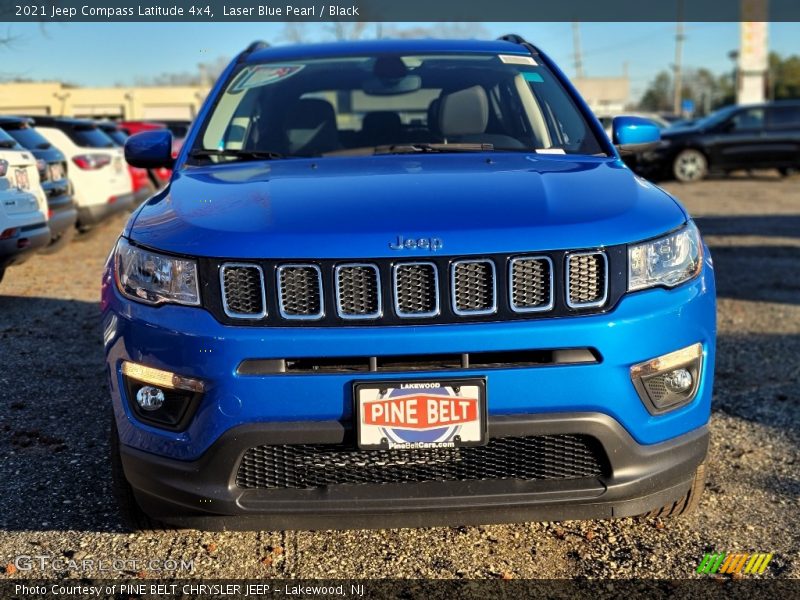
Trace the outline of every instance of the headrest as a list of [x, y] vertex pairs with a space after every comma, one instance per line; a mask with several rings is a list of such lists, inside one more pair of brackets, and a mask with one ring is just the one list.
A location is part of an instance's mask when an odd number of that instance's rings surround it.
[[479, 84], [475, 86], [444, 95], [440, 98], [439, 121], [439, 129], [444, 137], [479, 134], [484, 133], [488, 124], [488, 99], [485, 91]]
[[379, 133], [388, 132], [396, 132], [402, 128], [402, 124], [400, 116], [396, 112], [388, 111], [374, 111], [366, 114], [363, 119], [362, 126], [362, 131], [379, 132]]

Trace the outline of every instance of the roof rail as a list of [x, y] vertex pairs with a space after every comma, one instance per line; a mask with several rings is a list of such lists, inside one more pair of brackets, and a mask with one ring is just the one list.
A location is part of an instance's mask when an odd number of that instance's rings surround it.
[[498, 40], [503, 41], [519, 44], [529, 44], [522, 36], [515, 34], [506, 34], [499, 37]]
[[237, 62], [241, 62], [248, 56], [252, 53], [269, 47], [269, 45], [266, 41], [258, 40], [251, 43], [246, 49], [241, 52], [237, 58]]

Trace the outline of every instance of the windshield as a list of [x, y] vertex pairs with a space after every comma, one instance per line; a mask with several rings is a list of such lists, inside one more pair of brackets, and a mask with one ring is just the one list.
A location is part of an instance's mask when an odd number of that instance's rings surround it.
[[482, 54], [437, 55], [353, 57], [244, 65], [232, 78], [226, 90], [217, 99], [210, 117], [204, 123], [191, 154], [195, 160], [218, 161], [240, 158], [345, 155], [356, 149], [374, 149], [381, 152], [406, 151], [469, 151], [506, 150], [574, 154], [603, 154], [602, 146], [570, 96], [553, 74], [531, 56]]
[[24, 147], [30, 150], [43, 149], [49, 149], [51, 145], [39, 132], [25, 124], [21, 124], [17, 126], [4, 125], [5, 131]]
[[117, 146], [124, 146], [125, 142], [129, 136], [126, 133], [119, 129], [113, 128], [107, 128], [101, 127], [102, 132], [106, 134]]
[[8, 149], [9, 148], [18, 148], [18, 144], [17, 141], [2, 129], [0, 129], [0, 148]]
[[701, 119], [700, 119], [690, 124], [703, 128], [707, 128], [712, 127], [726, 120], [738, 108], [735, 106], [730, 106], [718, 110]]
[[65, 131], [75, 144], [80, 147], [103, 148], [115, 147], [115, 143], [102, 131], [91, 125], [85, 126], [77, 126], [73, 128], [67, 128]]

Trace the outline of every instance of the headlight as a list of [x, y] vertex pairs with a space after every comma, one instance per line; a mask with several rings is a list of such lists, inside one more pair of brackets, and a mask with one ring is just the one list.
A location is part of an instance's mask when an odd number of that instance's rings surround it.
[[196, 261], [164, 255], [131, 245], [126, 239], [120, 237], [115, 250], [115, 274], [118, 287], [123, 294], [135, 300], [151, 304], [172, 303], [196, 306], [200, 304]]
[[635, 245], [629, 246], [629, 267], [628, 290], [633, 291], [656, 286], [674, 287], [694, 277], [700, 272], [702, 260], [702, 242], [698, 229], [690, 220], [683, 228], [666, 236]]

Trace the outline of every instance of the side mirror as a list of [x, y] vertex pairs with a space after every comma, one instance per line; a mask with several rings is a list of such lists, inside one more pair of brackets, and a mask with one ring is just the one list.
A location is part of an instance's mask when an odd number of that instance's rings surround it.
[[126, 141], [124, 147], [125, 160], [132, 166], [146, 169], [171, 168], [175, 164], [172, 155], [172, 133], [166, 129], [155, 130], [142, 132], [129, 137]]
[[621, 154], [629, 154], [646, 151], [655, 148], [661, 138], [660, 129], [653, 121], [645, 118], [629, 116], [614, 117], [612, 124], [612, 135], [613, 142]]

